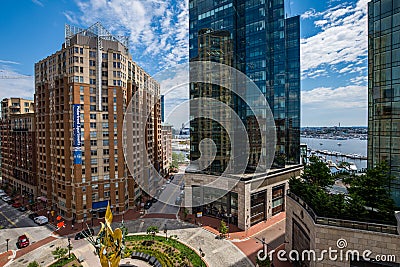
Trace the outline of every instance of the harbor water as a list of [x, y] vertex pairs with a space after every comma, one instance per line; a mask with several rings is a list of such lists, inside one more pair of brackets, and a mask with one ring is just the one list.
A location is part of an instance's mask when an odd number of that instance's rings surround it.
[[[356, 154], [364, 156], [367, 156], [367, 140], [353, 139], [341, 140], [329, 139], [325, 139], [309, 138], [301, 137], [301, 143], [307, 144], [308, 148], [314, 151], [317, 150], [327, 150], [331, 152], [335, 151], [344, 154]], [[340, 156], [327, 155], [317, 154], [318, 156], [325, 157], [327, 161], [328, 159], [335, 163], [342, 162], [340, 161], [353, 162], [357, 167], [357, 169], [362, 169], [367, 167], [367, 160], [356, 159], [352, 159]]]

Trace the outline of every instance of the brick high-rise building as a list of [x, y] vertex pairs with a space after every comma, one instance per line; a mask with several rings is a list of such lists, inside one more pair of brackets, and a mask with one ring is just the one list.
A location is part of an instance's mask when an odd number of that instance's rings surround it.
[[[124, 213], [136, 204], [142, 192], [133, 179], [151, 180], [154, 175], [143, 168], [145, 160], [143, 151], [134, 150], [131, 156], [134, 161], [133, 168], [128, 169], [124, 156], [124, 115], [134, 93], [140, 96], [131, 107], [134, 114], [133, 131], [137, 130], [139, 124], [146, 124], [146, 132], [135, 132], [133, 143], [145, 142], [149, 158], [157, 170], [162, 162], [161, 149], [160, 86], [155, 80], [133, 61], [128, 51], [127, 39], [113, 36], [98, 23], [86, 29], [81, 29], [67, 25], [65, 42], [60, 50], [35, 64], [35, 84], [38, 175], [42, 199], [47, 202], [47, 207], [55, 210], [67, 218], [75, 218], [77, 222], [89, 218], [103, 215], [108, 201], [110, 200], [114, 214]], [[148, 113], [147, 119], [139, 119]]]
[[35, 142], [35, 115], [33, 112], [33, 101], [19, 98], [2, 99], [2, 116], [0, 125], [1, 145], [2, 143], [1, 152], [2, 163], [1, 168], [3, 185], [8, 185], [18, 194], [33, 201], [37, 194], [37, 186], [38, 184], [36, 170], [36, 157], [35, 153], [36, 149]]
[[162, 170], [162, 174], [168, 174], [170, 165], [172, 164], [172, 125], [170, 125], [165, 123], [163, 124], [162, 125], [162, 159], [163, 165]]

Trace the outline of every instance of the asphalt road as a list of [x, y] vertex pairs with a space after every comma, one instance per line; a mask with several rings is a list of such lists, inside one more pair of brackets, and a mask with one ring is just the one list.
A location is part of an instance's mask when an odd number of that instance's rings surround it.
[[[10, 205], [1, 200], [0, 201], [0, 225], [3, 227], [0, 231], [0, 239], [2, 243], [7, 239], [9, 239], [9, 249], [17, 250], [16, 243], [19, 236], [24, 234], [28, 236], [31, 244], [40, 240], [50, 235], [53, 230], [46, 225], [44, 226], [39, 226], [33, 222], [34, 221], [28, 218], [29, 212], [21, 212], [14, 208]], [[0, 253], [4, 252], [6, 249], [5, 243], [0, 246]]]
[[175, 177], [170, 184], [165, 184], [166, 187], [162, 192], [158, 199], [158, 202], [154, 203], [153, 204], [150, 209], [145, 212], [148, 213], [154, 213], [173, 214], [177, 214], [179, 210], [179, 206], [175, 204], [175, 199], [179, 196], [181, 191], [180, 187], [183, 181], [182, 178], [183, 178], [183, 174], [175, 174], [174, 177]]
[[8, 204], [2, 200], [0, 200], [0, 225], [4, 228], [13, 228], [30, 227], [37, 226], [32, 220], [28, 218], [29, 213], [28, 212], [21, 212], [15, 208]]

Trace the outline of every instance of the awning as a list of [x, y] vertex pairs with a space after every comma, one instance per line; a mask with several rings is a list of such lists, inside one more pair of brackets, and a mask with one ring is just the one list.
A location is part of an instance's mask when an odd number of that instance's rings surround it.
[[47, 198], [43, 196], [41, 196], [36, 199], [40, 200], [44, 202], [47, 202]]
[[106, 209], [108, 204], [108, 200], [104, 200], [104, 201], [93, 202], [92, 205], [92, 210], [95, 210]]

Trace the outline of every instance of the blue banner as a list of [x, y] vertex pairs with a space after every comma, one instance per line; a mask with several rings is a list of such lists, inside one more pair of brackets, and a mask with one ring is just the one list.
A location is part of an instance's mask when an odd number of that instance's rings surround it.
[[82, 163], [82, 153], [81, 149], [78, 149], [73, 151], [74, 164], [77, 165], [81, 165]]
[[81, 132], [80, 113], [80, 104], [73, 104], [73, 146], [75, 148], [81, 148]]
[[82, 156], [81, 145], [82, 147], [81, 138], [81, 132], [80, 111], [80, 104], [74, 104], [72, 105], [73, 109], [73, 158], [74, 164], [82, 164]]

